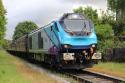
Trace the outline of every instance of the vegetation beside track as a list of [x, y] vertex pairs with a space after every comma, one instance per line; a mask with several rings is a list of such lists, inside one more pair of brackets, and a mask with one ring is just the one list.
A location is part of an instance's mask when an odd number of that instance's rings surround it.
[[102, 73], [114, 76], [125, 78], [125, 63], [120, 63], [110, 62], [106, 62], [104, 63], [102, 62], [96, 65], [93, 66], [95, 67], [88, 69], [90, 70]]
[[12, 56], [6, 52], [2, 50], [0, 50], [0, 83], [57, 83], [55, 80], [50, 77], [45, 73], [43, 72], [44, 73], [40, 73], [38, 72], [33, 70], [25, 65], [19, 60], [17, 60], [19, 59]]
[[31, 83], [30, 80], [28, 80], [21, 76], [21, 75], [16, 69], [16, 67], [14, 63], [13, 62], [14, 60], [15, 59], [10, 56], [8, 56], [10, 55], [5, 52], [6, 51], [0, 50], [0, 83]]

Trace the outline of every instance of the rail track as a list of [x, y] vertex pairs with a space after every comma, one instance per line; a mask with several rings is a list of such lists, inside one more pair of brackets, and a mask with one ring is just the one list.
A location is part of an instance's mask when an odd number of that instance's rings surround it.
[[125, 79], [120, 78], [112, 76], [111, 76], [104, 74], [96, 72], [94, 72], [86, 70], [78, 70], [80, 71], [73, 70], [75, 71], [69, 71], [64, 73], [69, 76], [70, 77], [71, 77], [81, 83], [125, 83]]
[[[61, 73], [69, 77], [71, 77], [81, 83], [125, 83], [125, 79], [113, 76], [112, 76], [105, 74], [100, 73], [91, 71], [86, 69], [82, 70], [70, 70], [56, 71], [55, 67], [53, 72], [53, 69], [52, 72], [59, 73]], [[43, 67], [46, 69], [51, 71], [51, 68], [47, 66], [43, 63], [39, 62], [40, 61], [30, 62], [30, 61], [24, 59], [25, 61], [29, 61], [28, 62], [25, 63], [29, 63], [34, 64], [40, 67], [42, 66]], [[23, 60], [22, 58], [21, 60]]]

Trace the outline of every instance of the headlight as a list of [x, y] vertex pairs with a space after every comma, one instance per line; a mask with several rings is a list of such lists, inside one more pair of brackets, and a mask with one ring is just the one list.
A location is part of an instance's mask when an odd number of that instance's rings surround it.
[[68, 48], [68, 45], [64, 45], [64, 48]]
[[95, 45], [92, 45], [92, 47], [95, 47]]
[[70, 48], [71, 46], [67, 44], [63, 45], [64, 48]]

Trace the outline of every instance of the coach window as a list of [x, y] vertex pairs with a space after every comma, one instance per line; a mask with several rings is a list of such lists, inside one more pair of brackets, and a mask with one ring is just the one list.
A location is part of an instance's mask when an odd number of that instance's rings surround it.
[[43, 48], [43, 38], [41, 36], [41, 32], [39, 32], [38, 35], [38, 46], [39, 48]]
[[32, 49], [32, 37], [33, 36], [29, 37], [29, 48]]

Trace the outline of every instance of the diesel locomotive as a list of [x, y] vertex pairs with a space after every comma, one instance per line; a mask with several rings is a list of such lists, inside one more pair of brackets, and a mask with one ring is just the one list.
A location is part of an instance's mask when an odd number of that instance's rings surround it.
[[90, 19], [89, 19], [85, 16], [81, 14], [75, 13], [65, 13], [60, 19], [53, 21], [47, 25], [37, 29], [23, 36], [18, 39], [13, 41], [10, 45], [8, 51], [11, 53], [17, 54], [17, 53], [21, 56], [26, 56], [24, 57], [29, 58], [44, 62], [49, 64], [52, 66], [60, 67], [61, 68], [80, 69], [92, 66], [94, 63], [101, 59], [101, 55], [100, 53], [96, 53], [97, 43], [97, 37], [94, 29], [94, 25]]

